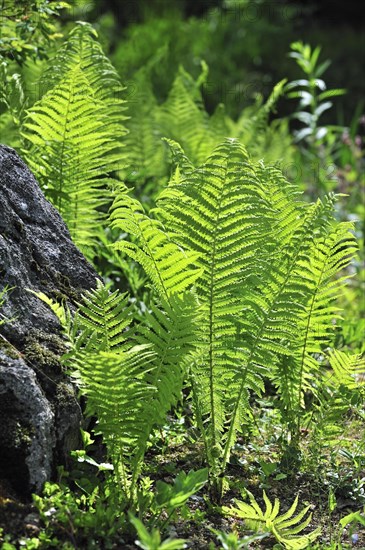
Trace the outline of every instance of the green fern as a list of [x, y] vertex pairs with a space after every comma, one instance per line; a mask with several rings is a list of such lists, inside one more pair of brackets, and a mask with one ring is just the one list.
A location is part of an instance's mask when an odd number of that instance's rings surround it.
[[327, 446], [332, 447], [338, 446], [340, 440], [342, 447], [347, 438], [344, 426], [348, 419], [349, 408], [358, 409], [353, 406], [358, 403], [360, 411], [364, 402], [365, 394], [365, 384], [361, 380], [361, 375], [364, 371], [365, 361], [360, 355], [352, 354], [337, 350], [332, 350], [328, 355], [329, 364], [331, 368], [323, 372], [322, 380], [313, 412], [311, 435], [311, 445], [315, 448], [314, 452], [317, 457], [316, 445], [322, 449]]
[[263, 387], [260, 365], [246, 370], [246, 351], [237, 338], [237, 329], [242, 309], [242, 298], [250, 288], [248, 281], [257, 279], [262, 270], [265, 256], [273, 245], [270, 235], [270, 221], [272, 213], [265, 197], [264, 190], [254, 171], [242, 146], [236, 140], [227, 140], [215, 150], [203, 166], [193, 172], [189, 171], [187, 178], [173, 178], [170, 186], [160, 196], [158, 212], [170, 234], [186, 249], [195, 251], [199, 255], [197, 264], [203, 273], [196, 282], [197, 294], [202, 305], [202, 344], [204, 351], [200, 349], [201, 360], [196, 362], [193, 372], [193, 387], [196, 398], [198, 421], [203, 433], [208, 461], [214, 478], [222, 470], [222, 448], [226, 435], [225, 426], [239, 397], [240, 418], [247, 416], [249, 389], [259, 393]]
[[224, 469], [236, 436], [249, 413], [249, 392], [261, 393], [263, 374], [267, 373], [277, 383], [283, 418], [289, 424], [293, 438], [299, 435], [304, 390], [314, 391], [313, 376], [320, 366], [315, 356], [330, 339], [332, 321], [338, 313], [334, 302], [344, 282], [343, 278], [332, 280], [337, 272], [347, 266], [356, 250], [351, 224], [335, 224], [332, 213], [333, 199], [314, 205], [306, 205], [296, 200], [297, 191], [276, 169], [252, 163], [236, 140], [228, 140], [215, 150], [203, 166], [194, 171], [183, 156], [180, 148], [174, 149], [177, 162], [181, 159], [186, 175], [178, 169], [159, 199], [157, 213], [173, 239], [187, 250], [195, 251], [199, 256], [197, 263], [203, 274], [196, 281], [197, 294], [201, 302], [204, 320], [202, 324], [206, 347], [191, 373], [199, 424], [206, 446], [207, 460], [214, 478]]
[[151, 311], [146, 313], [143, 325], [133, 326], [132, 306], [128, 304], [128, 297], [117, 292], [110, 293], [99, 280], [96, 289], [87, 292], [73, 319], [68, 310], [41, 293], [35, 294], [50, 306], [63, 327], [69, 349], [62, 359], [81, 391], [87, 398], [86, 415], [98, 417], [98, 428], [108, 449], [122, 497], [133, 502], [136, 496], [136, 488], [149, 438], [153, 430], [165, 424], [167, 414], [180, 398], [185, 373], [198, 329], [198, 309], [195, 296], [191, 293], [186, 293], [181, 296], [170, 296], [169, 302], [164, 303], [164, 309], [153, 305]]
[[77, 312], [76, 323], [76, 327], [83, 336], [83, 340], [85, 340], [85, 334], [90, 340], [89, 350], [92, 344], [92, 351], [114, 352], [118, 353], [125, 350], [133, 333], [131, 327], [133, 323], [133, 307], [129, 302], [129, 297], [127, 293], [121, 294], [117, 291], [111, 292], [105, 287], [101, 281], [97, 280], [97, 286], [95, 290], [86, 292], [83, 297], [83, 301], [79, 305]]
[[320, 527], [308, 534], [298, 535], [311, 523], [312, 514], [310, 514], [303, 520], [310, 508], [310, 505], [306, 507], [298, 514], [294, 516], [298, 503], [298, 495], [295, 499], [288, 511], [279, 516], [280, 507], [280, 503], [278, 499], [272, 505], [264, 490], [263, 497], [266, 508], [264, 513], [251, 492], [247, 491], [250, 502], [249, 504], [236, 500], [236, 508], [223, 506], [222, 511], [228, 515], [241, 518], [247, 522], [249, 526], [259, 527], [262, 526], [266, 531], [270, 531], [279, 543], [289, 550], [303, 550], [319, 536], [320, 532]]
[[104, 441], [113, 464], [118, 487], [122, 489], [122, 497], [132, 501], [134, 497], [134, 472], [140, 470], [141, 446], [145, 441], [146, 424], [154, 415], [152, 395], [156, 392], [156, 388], [146, 382], [146, 373], [151, 367], [153, 352], [137, 346], [118, 353], [112, 352], [87, 353], [77, 357], [75, 363], [76, 369], [74, 376], [80, 388], [81, 392], [87, 396], [86, 415], [91, 416], [97, 416], [98, 422], [95, 432], [102, 434]]
[[[149, 64], [134, 75], [130, 98], [131, 102], [129, 113], [131, 118], [126, 124], [130, 132], [125, 141], [128, 148], [130, 165], [125, 174], [126, 178], [136, 184], [138, 195], [150, 188], [147, 179], [152, 178], [154, 183], [151, 191], [154, 196], [163, 179], [169, 172], [168, 157], [161, 143], [161, 137], [178, 142], [195, 165], [200, 164], [226, 136], [237, 137], [246, 144], [249, 151], [256, 158], [261, 158], [264, 154], [276, 161], [280, 158], [291, 161], [290, 144], [283, 134], [276, 140], [276, 133], [268, 124], [268, 118], [282, 92], [285, 81], [279, 82], [264, 105], [259, 103], [243, 111], [239, 120], [235, 122], [226, 115], [223, 105], [219, 105], [213, 115], [209, 116], [205, 109], [201, 89], [207, 81], [208, 67], [203, 62], [201, 74], [196, 81], [180, 66], [167, 99], [160, 107], [153, 93], [150, 72], [156, 62], [155, 57]], [[140, 186], [144, 180], [143, 192]]]
[[351, 355], [343, 351], [335, 350], [329, 353], [329, 361], [333, 372], [333, 376], [331, 376], [329, 381], [333, 386], [338, 387], [344, 386], [346, 389], [358, 391], [362, 386], [364, 388], [365, 380], [360, 381], [360, 378], [363, 374], [365, 370], [365, 358], [361, 357], [361, 355], [355, 354]]
[[[102, 48], [97, 39], [98, 35], [94, 28], [87, 22], [78, 22], [69, 34], [68, 38], [51, 61], [39, 80], [39, 86], [43, 93], [55, 88], [68, 74], [74, 67], [79, 66], [98, 100], [103, 104], [107, 115], [106, 126], [108, 132], [120, 146], [122, 137], [127, 133], [123, 123], [127, 118], [125, 114], [126, 107], [123, 97], [125, 88], [121, 83], [119, 75], [108, 58], [103, 52]], [[115, 160], [120, 164], [121, 159], [116, 157]]]
[[343, 283], [348, 277], [336, 277], [340, 271], [347, 267], [357, 250], [356, 240], [350, 231], [354, 226], [350, 223], [337, 223], [339, 224], [326, 226], [314, 240], [312, 252], [306, 266], [302, 267], [307, 286], [310, 291], [310, 297], [300, 318], [299, 325], [300, 334], [298, 341], [298, 348], [294, 361], [298, 378], [296, 382], [297, 388], [296, 404], [297, 416], [297, 430], [296, 435], [298, 436], [300, 421], [300, 409], [303, 405], [303, 393], [308, 390], [313, 391], [313, 380], [320, 365], [318, 358], [322, 352], [323, 344], [331, 341], [334, 328], [333, 320], [339, 317], [339, 309], [336, 301], [340, 294]]
[[206, 157], [221, 140], [226, 134], [219, 135], [211, 128], [208, 114], [205, 110], [200, 90], [201, 85], [205, 82], [207, 75], [207, 66], [203, 63], [203, 71], [196, 82], [181, 66], [174, 81], [170, 92], [166, 102], [162, 105], [157, 114], [157, 119], [161, 128], [162, 135], [179, 142], [193, 162], [197, 164], [205, 159]]
[[104, 217], [100, 208], [107, 202], [105, 198], [105, 186], [109, 186], [112, 180], [107, 176], [113, 167], [108, 165], [108, 154], [115, 149], [115, 144], [105, 131], [105, 107], [97, 100], [80, 67], [75, 67], [60, 84], [45, 95], [40, 102], [36, 103], [28, 113], [23, 126], [23, 136], [30, 146], [26, 154], [28, 163], [40, 181], [45, 191], [64, 219], [76, 244], [85, 252], [96, 246], [101, 223]]
[[[129, 131], [124, 141], [128, 155], [128, 166], [125, 171], [125, 180], [133, 182], [140, 194], [147, 195], [146, 180], [153, 177], [154, 187], [150, 189], [152, 195], [159, 186], [159, 180], [167, 176], [168, 172], [167, 152], [162, 141], [163, 135], [157, 119], [158, 104], [153, 92], [149, 67], [144, 67], [134, 75], [128, 106], [128, 113], [130, 117], [126, 124]], [[144, 183], [143, 188], [139, 189], [138, 185]]]
[[157, 390], [150, 396], [150, 402], [148, 406], [150, 410], [149, 417], [145, 420], [144, 431], [140, 440], [140, 454], [138, 458], [139, 468], [135, 468], [132, 480], [132, 488], [137, 482], [137, 475], [139, 474], [148, 440], [151, 434], [155, 428], [160, 428], [165, 425], [167, 415], [182, 397], [182, 389], [188, 367], [192, 359], [195, 344], [198, 339], [199, 327], [198, 329], [199, 313], [196, 297], [189, 291], [180, 296], [172, 295], [168, 301], [162, 301], [164, 308], [151, 305], [151, 311], [145, 313], [143, 323], [139, 325], [135, 340], [142, 347], [150, 348], [155, 353], [151, 363], [151, 369], [146, 372], [146, 382]]
[[287, 80], [283, 80], [275, 85], [271, 93], [264, 104], [263, 98], [258, 96], [254, 105], [243, 110], [237, 122], [233, 127], [234, 131], [233, 136], [238, 138], [241, 142], [247, 144], [248, 151], [252, 157], [258, 159], [264, 156], [267, 163], [271, 157], [276, 161], [287, 156], [285, 150], [281, 149], [280, 155], [273, 158], [270, 154], [270, 141], [268, 137], [270, 131], [269, 120], [269, 115], [273, 112], [280, 97], [284, 92], [284, 87]]
[[122, 240], [118, 241], [113, 245], [116, 250], [122, 251], [142, 266], [151, 280], [155, 289], [161, 298], [167, 299], [172, 294], [178, 294], [193, 285], [200, 273], [199, 269], [189, 267], [197, 260], [197, 254], [189, 251], [185, 252], [171, 240], [165, 232], [161, 223], [147, 216], [138, 200], [134, 199], [124, 192], [115, 199], [110, 218], [112, 223], [112, 227], [133, 236], [137, 242]]
[[203, 439], [213, 486], [225, 468], [237, 435], [250, 414], [249, 396], [252, 391], [259, 395], [263, 388], [263, 376], [269, 376], [277, 386], [283, 420], [288, 426], [291, 437], [297, 444], [302, 420], [303, 394], [307, 391], [315, 392], [314, 375], [320, 367], [317, 357], [324, 346], [330, 342], [332, 322], [338, 313], [334, 302], [344, 283], [344, 278], [335, 278], [336, 274], [348, 264], [356, 250], [351, 224], [335, 222], [333, 218], [333, 198], [309, 206], [297, 200], [298, 190], [289, 184], [277, 169], [252, 162], [243, 148], [236, 140], [228, 139], [218, 147], [201, 167], [195, 169], [180, 147], [169, 141], [176, 169], [167, 188], [158, 198], [158, 206], [153, 212], [157, 219], [148, 218], [138, 202], [124, 193], [116, 200], [112, 215], [113, 225], [133, 236], [131, 241], [118, 241], [114, 247], [125, 252], [142, 265], [161, 298], [168, 303], [172, 295], [180, 293], [194, 284], [201, 311], [200, 338], [190, 372], [197, 420]]
[[91, 260], [99, 241], [100, 230], [106, 218], [102, 207], [111, 201], [111, 190], [122, 184], [110, 176], [121, 166], [121, 140], [126, 131], [122, 123], [125, 118], [123, 102], [118, 96], [123, 90], [115, 71], [101, 50], [100, 45], [94, 40], [91, 26], [79, 25], [71, 32], [70, 37], [52, 63], [52, 73], [44, 75], [50, 89], [28, 112], [22, 127], [22, 135], [25, 141], [27, 162], [39, 180], [46, 195], [58, 209], [66, 223], [75, 242]]

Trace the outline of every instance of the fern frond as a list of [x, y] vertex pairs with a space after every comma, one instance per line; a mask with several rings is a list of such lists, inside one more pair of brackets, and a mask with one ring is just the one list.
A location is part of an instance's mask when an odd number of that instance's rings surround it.
[[[154, 429], [163, 427], [166, 423], [168, 413], [178, 402], [181, 398], [183, 385], [187, 369], [192, 359], [198, 336], [198, 327], [199, 311], [196, 297], [189, 291], [180, 296], [173, 294], [168, 301], [162, 300], [163, 307], [152, 304], [150, 312], [146, 310], [143, 321], [138, 328], [135, 340], [141, 348], [149, 348], [154, 354], [150, 364], [151, 369], [146, 372], [146, 383], [157, 390], [149, 396], [149, 401], [146, 405], [150, 411], [149, 416], [144, 425], [144, 433], [140, 435], [139, 445], [140, 453], [136, 464], [141, 465], [149, 438]], [[135, 486], [140, 469], [135, 466], [130, 486]]]
[[151, 397], [157, 389], [146, 381], [146, 374], [151, 367], [151, 362], [154, 356], [153, 352], [137, 346], [126, 351], [118, 352], [108, 352], [88, 353], [77, 358], [75, 364], [77, 368], [74, 375], [82, 393], [87, 396], [86, 415], [91, 416], [96, 416], [98, 420], [96, 433], [101, 433], [122, 488], [128, 497], [133, 497], [130, 493], [134, 488], [131, 482], [135, 470], [140, 468], [141, 449], [145, 440], [146, 425], [155, 414], [150, 405], [154, 403]]
[[351, 232], [353, 225], [348, 222], [330, 224], [316, 235], [313, 241], [313, 249], [311, 255], [307, 258], [306, 265], [301, 266], [305, 272], [305, 281], [311, 295], [300, 317], [300, 332], [298, 349], [295, 360], [298, 366], [296, 369], [299, 376], [298, 385], [297, 408], [301, 408], [303, 393], [308, 389], [313, 391], [313, 386], [310, 381], [319, 366], [314, 354], [321, 354], [323, 342], [330, 342], [330, 336], [334, 329], [333, 319], [339, 318], [339, 310], [336, 302], [346, 277], [338, 277], [338, 273], [344, 269], [350, 262], [357, 250], [357, 244], [354, 236]]
[[[238, 142], [230, 139], [220, 145], [202, 166], [194, 170], [186, 161], [180, 148], [176, 147], [175, 158], [181, 161], [167, 189], [160, 194], [156, 213], [173, 239], [187, 249], [198, 253], [197, 265], [202, 268], [202, 275], [195, 283], [206, 321], [203, 325], [206, 349], [193, 368], [193, 387], [198, 396], [196, 400], [210, 463], [224, 469], [237, 433], [247, 417], [249, 391], [260, 393], [262, 386], [261, 374], [266, 371], [277, 382], [284, 414], [288, 423], [297, 418], [302, 401], [298, 402], [298, 395], [313, 387], [311, 377], [318, 364], [315, 357], [328, 337], [337, 310], [333, 302], [343, 283], [342, 279], [333, 280], [334, 275], [348, 264], [357, 248], [348, 224], [336, 224], [333, 219], [333, 198], [309, 206], [296, 200], [298, 192], [276, 169], [251, 162]], [[306, 319], [309, 329], [304, 336], [303, 319]], [[222, 457], [218, 466], [214, 456]]]
[[99, 280], [97, 280], [97, 289], [89, 291], [83, 296], [83, 300], [79, 305], [77, 316], [77, 328], [92, 337], [94, 351], [119, 352], [124, 350], [133, 333], [130, 327], [133, 322], [133, 317], [132, 306], [129, 302], [129, 297], [127, 293], [121, 295], [118, 291], [110, 292], [106, 286]]
[[162, 135], [180, 143], [191, 160], [196, 164], [203, 162], [217, 144], [224, 138], [226, 134], [221, 135], [217, 133], [217, 125], [211, 125], [208, 115], [203, 105], [203, 101], [200, 89], [201, 85], [205, 82], [207, 75], [207, 68], [204, 63], [202, 73], [196, 82], [181, 66], [174, 81], [168, 97], [166, 101], [160, 108], [157, 114], [157, 119], [160, 126]]
[[[241, 379], [245, 380], [241, 403], [247, 404], [249, 389], [259, 392], [262, 387], [260, 368], [257, 364], [250, 371], [245, 368], [245, 351], [237, 341], [237, 322], [242, 310], [242, 297], [248, 290], [248, 280], [259, 276], [262, 266], [261, 261], [271, 244], [269, 227], [272, 213], [260, 181], [256, 177], [243, 147], [236, 140], [225, 140], [214, 152], [202, 166], [181, 179], [179, 184], [174, 178], [168, 187], [160, 196], [158, 213], [169, 233], [186, 249], [194, 251], [198, 254], [197, 264], [202, 270], [202, 274], [196, 281], [197, 294], [202, 305], [205, 354], [201, 362], [197, 362], [193, 371], [193, 385], [197, 390], [202, 427], [206, 426], [207, 447], [211, 464], [219, 469], [223, 463], [217, 463], [217, 457], [221, 455], [220, 447], [229, 409], [237, 398]], [[226, 391], [229, 386], [229, 399]]]
[[[258, 96], [255, 104], [244, 109], [237, 122], [231, 122], [231, 135], [237, 138], [243, 143], [247, 144], [248, 151], [253, 158], [258, 159], [265, 157], [267, 161], [268, 137], [270, 132], [268, 123], [270, 113], [272, 113], [280, 96], [284, 93], [284, 87], [287, 80], [283, 80], [276, 84], [267, 100], [263, 104], [263, 98]], [[274, 160], [278, 161], [278, 156]]]
[[[271, 378], [279, 368], [278, 364], [282, 356], [284, 366], [296, 351], [296, 338], [298, 334], [298, 316], [302, 313], [303, 307], [302, 301], [306, 294], [306, 288], [297, 267], [310, 248], [308, 241], [308, 232], [311, 226], [315, 224], [318, 213], [316, 208], [307, 208], [304, 216], [300, 217], [299, 212], [304, 209], [301, 204], [294, 201], [296, 193], [277, 171], [271, 168], [265, 170], [262, 165], [259, 172], [263, 181], [268, 181], [270, 186], [272, 207], [275, 213], [275, 221], [272, 232], [278, 237], [275, 256], [269, 255], [267, 260], [272, 264], [262, 271], [260, 284], [252, 288], [250, 294], [242, 297], [242, 308], [246, 316], [239, 321], [239, 338], [246, 355], [245, 369], [249, 372], [258, 368], [266, 368]], [[230, 450], [234, 443], [236, 434], [244, 418], [245, 410], [241, 411], [242, 397], [246, 391], [246, 378], [242, 377], [237, 401], [231, 415], [224, 453], [223, 464], [227, 462]], [[292, 371], [281, 367], [278, 383], [285, 406], [290, 409], [295, 395]]]
[[365, 370], [365, 359], [360, 356], [362, 355], [350, 355], [345, 352], [337, 350], [333, 350], [328, 356], [331, 368], [332, 368], [334, 376], [330, 377], [330, 382], [336, 387], [343, 386], [348, 389], [353, 390], [357, 390], [361, 384], [364, 384], [365, 382], [359, 382], [358, 378]]
[[166, 420], [166, 415], [172, 406], [176, 405], [181, 396], [182, 385], [197, 342], [198, 338], [198, 331], [199, 309], [196, 296], [189, 291], [181, 295], [172, 295], [168, 301], [162, 301], [162, 307], [151, 304], [151, 310], [146, 312], [144, 318], [144, 323], [140, 325], [136, 340], [139, 344], [150, 345], [155, 353], [156, 361], [155, 369], [151, 373], [151, 384], [157, 387], [156, 400], [156, 409], [155, 422], [159, 425], [163, 425]]
[[114, 140], [106, 131], [107, 120], [104, 105], [97, 99], [80, 66], [75, 66], [57, 87], [48, 92], [28, 113], [23, 126], [23, 135], [28, 145], [26, 157], [31, 168], [37, 176], [45, 192], [59, 211], [68, 226], [72, 238], [82, 250], [90, 255], [98, 240], [99, 231], [105, 216], [100, 208], [108, 202], [108, 195], [105, 190], [113, 181], [109, 175], [114, 167], [113, 155], [116, 147]]
[[95, 29], [87, 22], [78, 22], [69, 34], [68, 38], [50, 62], [40, 79], [39, 86], [44, 93], [59, 85], [59, 84], [75, 66], [79, 65], [89, 85], [93, 90], [95, 97], [104, 106], [107, 117], [105, 122], [109, 135], [113, 135], [115, 141], [120, 142], [120, 138], [127, 133], [122, 121], [128, 119], [125, 115], [125, 101], [123, 97], [124, 87], [121, 83], [119, 75], [108, 58], [103, 52], [102, 48], [97, 39], [98, 35]]
[[309, 514], [306, 519], [302, 520], [309, 511], [310, 506], [305, 507], [298, 515], [294, 516], [298, 503], [298, 498], [297, 496], [292, 505], [287, 512], [279, 516], [280, 504], [279, 500], [275, 499], [274, 505], [270, 502], [264, 490], [263, 494], [266, 510], [262, 510], [252, 493], [247, 491], [250, 502], [249, 504], [236, 500], [236, 508], [223, 506], [223, 512], [229, 515], [241, 518], [251, 524], [258, 526], [262, 525], [264, 529], [269, 531], [273, 534], [277, 541], [284, 545], [287, 550], [303, 550], [320, 535], [320, 527], [308, 534], [297, 536], [310, 524], [312, 515], [313, 514]]
[[126, 170], [126, 179], [132, 182], [145, 181], [149, 178], [153, 178], [157, 181], [168, 174], [167, 153], [163, 144], [162, 139], [163, 135], [157, 120], [158, 104], [153, 92], [150, 78], [149, 69], [143, 68], [133, 76], [133, 84], [129, 95], [128, 112], [130, 119], [126, 122], [126, 126], [129, 131], [124, 141], [128, 155], [128, 167]]
[[137, 262], [140, 263], [151, 280], [155, 289], [162, 298], [166, 300], [172, 294], [178, 294], [192, 286], [202, 270], [191, 267], [196, 260], [198, 255], [190, 251], [186, 252], [172, 241], [165, 232], [161, 223], [149, 217], [144, 213], [142, 205], [137, 200], [132, 198], [126, 193], [122, 193], [116, 198], [112, 207], [111, 220], [113, 228], [117, 228], [123, 232], [133, 236], [136, 242], [124, 240], [114, 243], [114, 248], [125, 253]]

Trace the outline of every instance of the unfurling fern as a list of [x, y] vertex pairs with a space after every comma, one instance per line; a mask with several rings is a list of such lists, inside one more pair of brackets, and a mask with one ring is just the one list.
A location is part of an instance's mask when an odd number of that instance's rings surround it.
[[115, 95], [123, 90], [115, 71], [92, 36], [89, 26], [78, 26], [71, 34], [69, 40], [52, 64], [52, 76], [47, 74], [47, 80], [54, 85], [28, 112], [22, 127], [22, 135], [25, 140], [25, 153], [27, 161], [40, 182], [45, 193], [62, 215], [76, 244], [92, 259], [105, 215], [102, 208], [110, 199], [111, 189], [121, 184], [111, 177], [120, 164], [121, 140], [126, 131], [123, 126], [124, 114], [123, 101]]

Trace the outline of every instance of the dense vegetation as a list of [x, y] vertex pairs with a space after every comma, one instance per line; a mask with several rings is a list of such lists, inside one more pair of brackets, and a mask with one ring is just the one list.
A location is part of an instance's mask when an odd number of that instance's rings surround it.
[[[85, 15], [83, 4], [40, 0], [2, 5], [0, 124], [1, 140], [18, 149], [35, 174], [47, 198], [56, 206], [67, 224], [73, 240], [103, 277], [94, 291], [86, 293], [74, 316], [57, 297], [38, 294], [59, 317], [68, 351], [62, 360], [85, 402], [84, 448], [73, 451], [74, 467], [46, 485], [42, 496], [32, 496], [42, 522], [38, 534], [3, 532], [3, 548], [116, 548], [175, 549], [187, 547], [236, 549], [241, 548], [335, 549], [365, 546], [364, 337], [364, 207], [361, 175], [363, 166], [361, 105], [347, 126], [330, 123], [333, 105], [345, 90], [327, 88], [325, 76], [329, 63], [323, 60], [320, 47], [296, 41], [288, 45], [290, 61], [299, 73], [296, 79], [282, 78], [268, 94], [246, 92], [241, 110], [230, 100], [213, 105], [209, 64], [224, 48], [220, 42], [235, 22], [232, 12], [213, 7], [205, 17], [185, 19], [175, 13], [131, 24], [120, 43], [107, 43], [108, 20], [100, 16], [101, 40], [91, 23], [71, 22], [68, 14]], [[209, 41], [208, 27], [215, 24], [226, 13], [211, 59], [198, 59]], [[213, 73], [230, 88], [235, 56], [227, 54]], [[274, 114], [282, 103], [285, 117]], [[55, 17], [64, 9], [63, 25]], [[107, 57], [100, 41], [112, 52]], [[0, 290], [0, 303], [7, 294]]]

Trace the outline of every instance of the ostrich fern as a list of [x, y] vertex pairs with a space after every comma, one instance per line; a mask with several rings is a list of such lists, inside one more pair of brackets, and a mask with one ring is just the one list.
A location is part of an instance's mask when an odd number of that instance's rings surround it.
[[[159, 196], [153, 219], [139, 213], [137, 203], [122, 196], [123, 211], [121, 229], [133, 236], [133, 243], [116, 244], [144, 266], [154, 287], [161, 294], [161, 273], [169, 274], [168, 281], [181, 281], [178, 262], [172, 262], [168, 247], [190, 258], [193, 263], [189, 268], [194, 274], [194, 286], [201, 313], [199, 340], [189, 371], [197, 422], [202, 434], [212, 482], [216, 484], [228, 461], [237, 433], [241, 431], [250, 413], [250, 394], [262, 392], [264, 378], [271, 378], [278, 387], [280, 409], [293, 441], [297, 444], [304, 404], [303, 395], [305, 391], [315, 392], [315, 374], [320, 368], [318, 357], [322, 347], [329, 344], [332, 324], [338, 313], [334, 302], [346, 280], [335, 277], [350, 261], [356, 250], [351, 224], [336, 222], [332, 214], [334, 198], [311, 205], [299, 201], [297, 189], [286, 181], [279, 170], [252, 161], [237, 140], [227, 139], [215, 149], [202, 166], [194, 168], [179, 146], [170, 142], [177, 167], [169, 185]], [[146, 241], [144, 232], [154, 228]], [[175, 290], [172, 282], [168, 292]], [[118, 200], [113, 211], [118, 212]], [[186, 278], [187, 287], [193, 281]]]
[[110, 201], [111, 190], [121, 184], [111, 176], [121, 165], [121, 140], [126, 131], [123, 125], [125, 119], [123, 101], [120, 97], [123, 88], [115, 71], [95, 40], [94, 33], [89, 25], [78, 25], [71, 33], [69, 39], [53, 60], [52, 71], [46, 71], [41, 88], [46, 81], [48, 91], [28, 112], [22, 127], [22, 136], [25, 141], [25, 155], [28, 163], [39, 180], [46, 195], [58, 209], [66, 223], [75, 242], [88, 257], [92, 258], [99, 240], [100, 228], [105, 220], [103, 206]]
[[[251, 415], [250, 395], [263, 392], [265, 379], [270, 378], [277, 387], [279, 406], [293, 444], [297, 445], [305, 409], [304, 392], [316, 393], [315, 380], [321, 365], [319, 359], [323, 348], [331, 343], [332, 322], [339, 315], [335, 302], [346, 279], [337, 275], [350, 261], [356, 250], [351, 224], [336, 222], [333, 215], [334, 196], [310, 205], [299, 201], [297, 189], [276, 169], [251, 160], [243, 146], [236, 139], [227, 139], [196, 169], [179, 146], [169, 141], [176, 168], [169, 185], [159, 196], [156, 208], [147, 215], [140, 203], [123, 190], [115, 199], [111, 214], [111, 225], [124, 236], [114, 244], [115, 250], [126, 254], [142, 266], [150, 280], [153, 291], [150, 304], [141, 324], [133, 323], [132, 309], [127, 306], [127, 297], [108, 293], [101, 285], [84, 299], [69, 336], [73, 346], [67, 360], [74, 361], [74, 376], [87, 396], [89, 413], [96, 415], [125, 494], [133, 501], [149, 436], [155, 427], [162, 425], [168, 411], [177, 402], [186, 374], [191, 384], [196, 421], [203, 440], [212, 489], [220, 495], [220, 477], [224, 472], [237, 436]], [[112, 399], [108, 398], [109, 384], [113, 384]], [[66, 324], [70, 317], [58, 314]]]
[[143, 465], [144, 456], [151, 433], [165, 424], [167, 414], [179, 401], [189, 359], [197, 337], [199, 312], [195, 295], [189, 292], [169, 297], [169, 303], [162, 301], [162, 305], [152, 305], [151, 311], [146, 313], [143, 325], [133, 322], [132, 308], [128, 303], [128, 296], [109, 291], [99, 280], [96, 289], [87, 293], [80, 304], [76, 314], [73, 319], [69, 311], [41, 293], [36, 294], [50, 306], [62, 325], [69, 348], [63, 359], [80, 391], [86, 396], [86, 415], [97, 417], [96, 433], [101, 433], [114, 468], [116, 487], [122, 501], [128, 500], [130, 504], [135, 504], [139, 474]]

